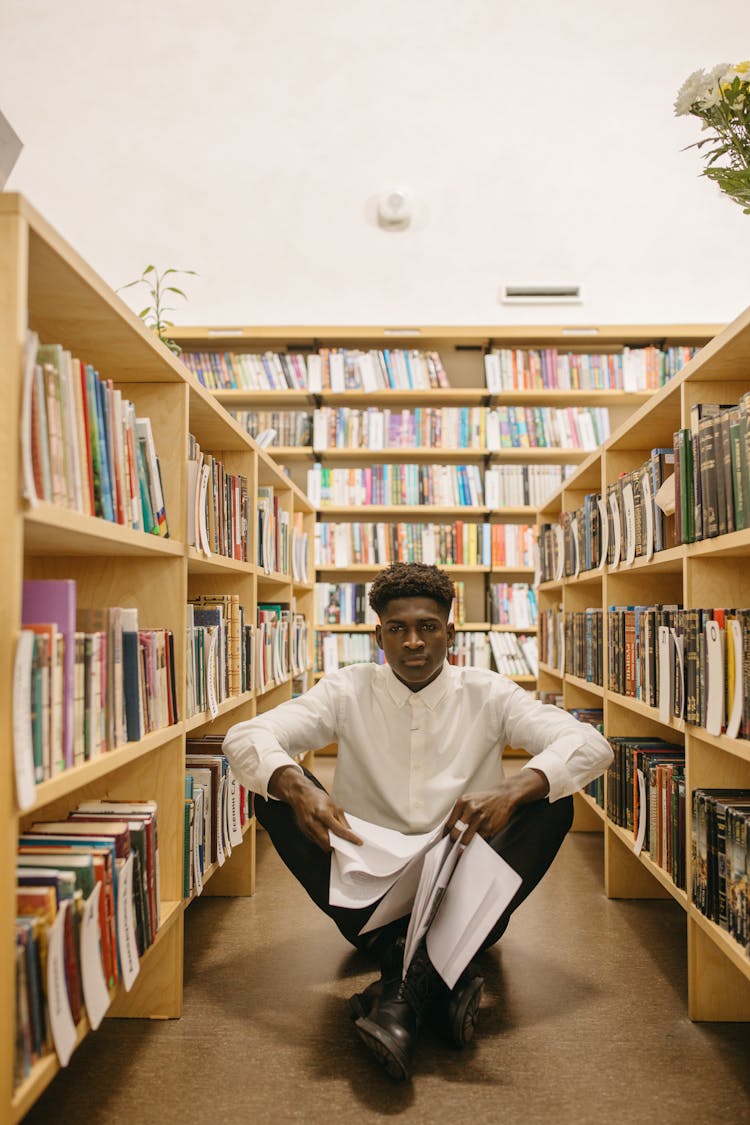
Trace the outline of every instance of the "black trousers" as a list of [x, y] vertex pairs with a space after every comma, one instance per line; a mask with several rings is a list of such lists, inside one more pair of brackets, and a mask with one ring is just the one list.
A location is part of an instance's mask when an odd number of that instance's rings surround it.
[[[505, 827], [488, 842], [495, 852], [504, 858], [523, 879], [513, 899], [497, 921], [481, 948], [488, 948], [497, 942], [504, 932], [512, 914], [539, 882], [551, 864], [572, 823], [574, 802], [570, 796], [551, 803], [546, 798], [519, 808]], [[304, 835], [298, 827], [291, 807], [282, 801], [266, 800], [255, 794], [255, 813], [261, 825], [265, 828], [282, 860], [318, 907], [333, 920], [344, 937], [357, 948], [366, 948], [366, 940], [359, 936], [359, 931], [374, 911], [377, 903], [356, 910], [329, 905], [330, 853], [326, 853]], [[322, 790], [322, 784], [306, 769], [305, 775]]]

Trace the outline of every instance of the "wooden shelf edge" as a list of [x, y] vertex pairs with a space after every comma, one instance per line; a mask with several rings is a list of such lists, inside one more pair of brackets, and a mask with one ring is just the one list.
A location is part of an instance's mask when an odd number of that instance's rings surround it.
[[598, 696], [600, 698], [604, 699], [604, 688], [596, 683], [565, 673], [564, 678], [564, 682]]
[[137, 742], [125, 744], [62, 772], [47, 780], [37, 784], [35, 803], [27, 809], [18, 812], [20, 817], [26, 818], [58, 799], [92, 782], [97, 779], [157, 750], [183, 733], [182, 722], [149, 733]]
[[[232, 696], [218, 704], [218, 708], [217, 717], [227, 714], [242, 704], [251, 701], [255, 696], [254, 690], [236, 695]], [[198, 728], [207, 724], [215, 720], [208, 711], [202, 711], [185, 720], [184, 726], [187, 734]]]
[[605, 818], [606, 829], [610, 831], [623, 843], [658, 882], [668, 891], [670, 895], [683, 909], [687, 911], [688, 905], [687, 892], [677, 887], [668, 872], [657, 864], [653, 860], [647, 852], [643, 851], [637, 856], [634, 850], [634, 842], [632, 834], [626, 829], [614, 824], [609, 818]]
[[591, 795], [580, 789], [577, 794], [596, 815], [601, 819], [604, 824], [608, 821], [604, 810], [594, 799]]
[[713, 921], [702, 914], [692, 902], [688, 906], [687, 912], [689, 921], [697, 924], [714, 943], [722, 954], [726, 956], [732, 963], [746, 978], [750, 979], [750, 958], [741, 945], [726, 931]]

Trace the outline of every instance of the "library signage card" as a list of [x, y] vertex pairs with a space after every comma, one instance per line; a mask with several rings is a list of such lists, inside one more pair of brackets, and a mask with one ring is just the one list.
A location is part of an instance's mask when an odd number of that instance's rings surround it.
[[103, 969], [101, 939], [99, 920], [99, 899], [102, 885], [98, 882], [85, 903], [82, 920], [81, 935], [81, 968], [84, 999], [87, 1014], [92, 1030], [97, 1029], [110, 1004], [110, 997]]

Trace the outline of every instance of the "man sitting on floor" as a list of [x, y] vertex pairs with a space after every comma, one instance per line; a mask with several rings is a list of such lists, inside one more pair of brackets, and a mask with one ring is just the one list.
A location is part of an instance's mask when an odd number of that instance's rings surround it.
[[[454, 594], [452, 578], [435, 566], [396, 563], [380, 572], [371, 586], [370, 603], [379, 618], [375, 635], [387, 663], [356, 664], [331, 673], [300, 697], [230, 729], [223, 745], [238, 781], [256, 792], [255, 811], [282, 859], [312, 898], [352, 944], [372, 954], [381, 966], [381, 980], [348, 1003], [363, 1042], [394, 1078], [410, 1077], [418, 1028], [428, 1011], [456, 1046], [464, 1046], [473, 1036], [484, 981], [473, 966], [468, 967], [451, 990], [440, 980], [422, 941], [402, 981], [403, 948], [408, 916], [362, 938], [360, 931], [378, 904], [352, 910], [329, 905], [330, 834], [360, 843], [347, 822], [346, 814], [407, 834], [427, 833], [443, 822], [454, 840], [462, 829], [466, 845], [477, 832], [522, 878], [520, 887], [481, 946], [485, 950], [501, 937], [513, 912], [547, 871], [573, 821], [572, 794], [602, 773], [613, 759], [604, 736], [555, 706], [542, 704], [508, 679], [490, 670], [452, 666], [445, 661], [455, 633], [449, 617]], [[339, 746], [331, 795], [292, 759], [333, 742]], [[504, 777], [501, 758], [505, 745], [527, 750], [533, 757], [511, 777]]]

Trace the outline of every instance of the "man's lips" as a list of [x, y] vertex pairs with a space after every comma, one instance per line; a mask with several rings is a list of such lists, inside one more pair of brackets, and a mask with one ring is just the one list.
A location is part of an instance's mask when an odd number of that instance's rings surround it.
[[404, 660], [403, 663], [406, 666], [422, 666], [427, 663], [427, 657], [413, 657]]

